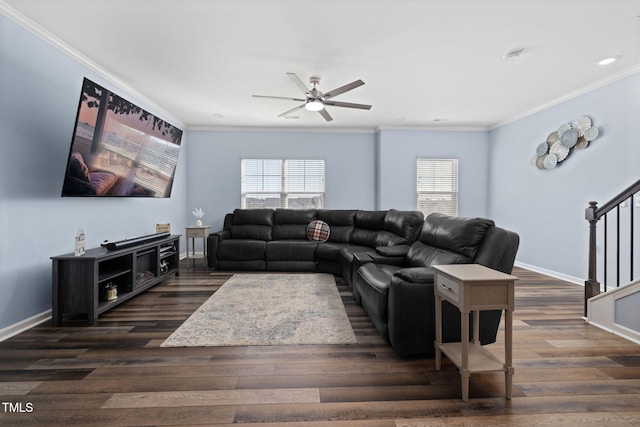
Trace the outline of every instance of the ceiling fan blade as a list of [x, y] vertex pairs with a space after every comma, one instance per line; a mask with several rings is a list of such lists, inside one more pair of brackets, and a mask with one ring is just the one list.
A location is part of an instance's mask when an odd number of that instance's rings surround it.
[[291, 100], [300, 102], [304, 102], [306, 101], [305, 99], [295, 98], [284, 97], [276, 96], [255, 95], [254, 95], [251, 96], [254, 97], [263, 98], [278, 99]]
[[291, 113], [292, 113], [301, 109], [304, 108], [305, 104], [303, 104], [301, 105], [296, 107], [283, 113], [278, 115], [278, 117], [284, 117]]
[[329, 113], [328, 113], [326, 109], [323, 109], [318, 111], [321, 116], [328, 122], [332, 121], [333, 119]]
[[324, 102], [324, 104], [329, 106], [344, 107], [351, 108], [364, 109], [369, 110], [372, 106], [370, 105], [353, 103], [334, 101], [329, 100]]
[[324, 93], [324, 98], [327, 99], [338, 95], [356, 88], [365, 84], [362, 80], [356, 80], [356, 81], [335, 89], [328, 92]]
[[306, 86], [299, 78], [295, 73], [287, 73], [287, 74], [300, 89], [306, 94], [309, 90]]

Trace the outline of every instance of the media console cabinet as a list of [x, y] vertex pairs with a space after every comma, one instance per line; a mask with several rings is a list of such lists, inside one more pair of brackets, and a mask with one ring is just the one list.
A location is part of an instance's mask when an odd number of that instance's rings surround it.
[[73, 253], [52, 257], [53, 286], [52, 291], [52, 317], [54, 326], [71, 325], [97, 325], [97, 316], [174, 275], [179, 275], [180, 235], [169, 235], [158, 239], [154, 239], [120, 249], [108, 250], [104, 247], [88, 249], [84, 255], [77, 256]]

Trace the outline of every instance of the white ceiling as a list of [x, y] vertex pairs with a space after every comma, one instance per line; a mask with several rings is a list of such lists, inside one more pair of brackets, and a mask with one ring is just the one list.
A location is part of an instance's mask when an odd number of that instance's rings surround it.
[[[634, 0], [170, 0], [0, 0], [0, 11], [49, 34], [101, 68], [114, 79], [166, 111], [189, 128], [244, 126], [343, 129], [408, 128], [491, 128], [636, 71], [640, 70], [640, 1]], [[305, 83], [312, 74], [321, 75], [320, 90], [325, 92], [361, 78], [366, 85], [333, 98], [337, 101], [373, 104], [371, 111], [326, 107], [335, 120], [328, 123], [317, 113], [301, 110], [290, 119], [276, 117], [299, 104], [293, 101], [255, 98], [251, 94], [297, 97], [304, 96], [297, 87], [285, 74], [294, 71]], [[525, 48], [519, 60], [508, 62], [501, 59], [510, 49]], [[608, 67], [595, 64], [607, 56], [618, 56], [618, 60]]]

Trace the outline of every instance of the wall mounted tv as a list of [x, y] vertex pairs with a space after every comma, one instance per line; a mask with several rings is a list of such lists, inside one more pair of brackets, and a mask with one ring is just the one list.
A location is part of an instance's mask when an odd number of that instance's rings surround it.
[[85, 78], [83, 82], [73, 135], [62, 192], [63, 197], [105, 196], [110, 197], [170, 197], [182, 135], [182, 130], [153, 115], [109, 90]]

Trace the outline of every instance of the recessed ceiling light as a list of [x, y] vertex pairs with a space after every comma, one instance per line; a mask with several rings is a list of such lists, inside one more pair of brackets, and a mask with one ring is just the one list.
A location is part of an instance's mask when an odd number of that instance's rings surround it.
[[213, 114], [213, 116], [212, 114], [213, 118], [220, 119], [224, 117], [223, 114], [217, 113]]
[[608, 57], [601, 60], [597, 63], [597, 64], [602, 66], [607, 65], [614, 63], [617, 59], [617, 57], [613, 56], [612, 57]]

